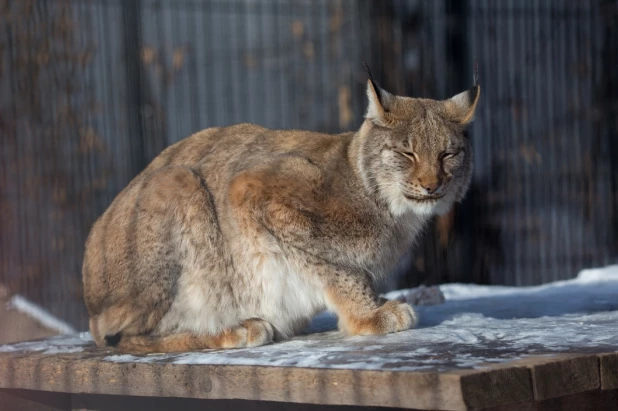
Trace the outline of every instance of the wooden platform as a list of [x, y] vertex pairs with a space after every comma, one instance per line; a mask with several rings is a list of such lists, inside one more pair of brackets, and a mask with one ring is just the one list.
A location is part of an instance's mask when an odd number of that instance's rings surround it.
[[[341, 406], [390, 407], [427, 410], [465, 410], [469, 409], [524, 410], [552, 409], [559, 410], [618, 410], [618, 349], [585, 347], [581, 351], [527, 356], [517, 353], [510, 355], [498, 346], [494, 349], [483, 348], [482, 360], [466, 364], [452, 360], [455, 354], [461, 355], [461, 348], [446, 344], [412, 357], [406, 353], [419, 352], [418, 345], [401, 338], [376, 344], [376, 337], [344, 339], [335, 332], [300, 337], [294, 341], [252, 349], [229, 351], [213, 351], [196, 355], [178, 354], [174, 355], [120, 356], [112, 351], [98, 349], [88, 342], [77, 344], [71, 340], [51, 340], [51, 349], [40, 350], [46, 344], [16, 345], [0, 353], [0, 409], [35, 409], [58, 410], [87, 409], [294, 409], [309, 409], [309, 405], [299, 407], [298, 403], [328, 405], [325, 409], [337, 409]], [[311, 366], [298, 366], [310, 356], [323, 350], [325, 356], [314, 359]], [[294, 360], [294, 349], [300, 357]], [[477, 351], [474, 358], [482, 358]], [[248, 403], [240, 400], [261, 401]]]

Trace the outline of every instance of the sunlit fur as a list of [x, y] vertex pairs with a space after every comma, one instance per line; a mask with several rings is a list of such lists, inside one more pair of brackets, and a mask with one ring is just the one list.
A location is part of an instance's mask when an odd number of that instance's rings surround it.
[[208, 129], [197, 133], [164, 150], [117, 197], [92, 228], [86, 246], [83, 268], [84, 296], [90, 316], [90, 330], [98, 346], [110, 345], [127, 352], [159, 352], [255, 346], [286, 338], [299, 331], [315, 313], [327, 308], [337, 313], [341, 330], [352, 335], [383, 334], [407, 329], [418, 323], [416, 313], [408, 304], [380, 299], [374, 288], [376, 280], [384, 278], [409, 248], [431, 216], [443, 213], [464, 196], [471, 174], [471, 145], [462, 132], [472, 118], [479, 96], [478, 86], [447, 101], [422, 100], [393, 96], [368, 82], [368, 111], [359, 131], [334, 135], [294, 130], [272, 130], [250, 124]]

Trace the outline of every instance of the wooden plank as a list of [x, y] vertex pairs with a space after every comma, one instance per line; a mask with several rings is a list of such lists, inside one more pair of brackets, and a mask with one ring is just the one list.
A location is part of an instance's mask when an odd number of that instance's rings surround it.
[[600, 368], [601, 389], [606, 390], [614, 390], [618, 389], [618, 353], [606, 353], [602, 354], [599, 354]]
[[609, 411], [618, 411], [618, 390], [594, 390], [560, 397], [537, 401], [531, 401], [524, 403], [504, 405], [486, 409], [483, 411], [586, 411], [592, 411], [596, 410]]
[[28, 355], [0, 355], [0, 368], [8, 371], [0, 375], [0, 386], [61, 392], [141, 396], [179, 397], [217, 399], [238, 399], [316, 404], [351, 405], [433, 409], [463, 410], [468, 408], [493, 406], [499, 403], [523, 401], [532, 397], [529, 370], [523, 366], [511, 369], [475, 370], [447, 372], [398, 372], [367, 370], [318, 369], [312, 368], [247, 366], [158, 364], [148, 363], [118, 363], [102, 361], [98, 357], [77, 359], [72, 355], [54, 355], [32, 354]]
[[36, 354], [23, 356], [0, 356], [0, 369], [8, 371], [0, 374], [0, 387], [30, 389], [71, 393], [84, 393], [141, 396], [179, 397], [213, 399], [239, 399], [318, 404], [349, 405], [462, 410], [466, 408], [461, 391], [460, 376], [451, 374], [319, 369], [284, 367], [272, 367], [135, 363], [117, 363], [90, 359], [74, 360], [69, 356]]
[[461, 381], [462, 393], [464, 402], [468, 408], [474, 409], [491, 407], [503, 404], [510, 404], [520, 402], [529, 401], [534, 399], [530, 370], [526, 367], [518, 366], [502, 367], [498, 366], [491, 369], [470, 372], [462, 375]]
[[564, 354], [542, 359], [528, 365], [531, 371], [534, 394], [534, 399], [539, 400], [564, 396], [581, 392], [595, 390], [600, 388], [599, 360], [597, 355]]
[[347, 405], [456, 410], [486, 408], [565, 396], [601, 388], [601, 377], [604, 390], [611, 390], [615, 383], [617, 354], [569, 354], [529, 357], [525, 359], [487, 365], [481, 369], [452, 369], [444, 371], [410, 372], [381, 370], [219, 365], [193, 365], [145, 362], [118, 363], [101, 360], [110, 352], [95, 350], [91, 352], [52, 355], [36, 353], [20, 353], [0, 354], [0, 387], [67, 393], [78, 393], [151, 397], [179, 397], [199, 399], [234, 399], [314, 404]]

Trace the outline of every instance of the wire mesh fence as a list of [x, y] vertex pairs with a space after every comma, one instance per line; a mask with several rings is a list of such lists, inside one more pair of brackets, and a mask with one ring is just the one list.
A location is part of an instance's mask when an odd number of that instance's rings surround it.
[[0, 282], [38, 302], [57, 315], [82, 328], [87, 324], [81, 294], [81, 260], [88, 229], [117, 193], [163, 148], [205, 127], [251, 122], [274, 128], [296, 128], [330, 132], [357, 129], [365, 107], [363, 58], [368, 62], [380, 84], [391, 92], [419, 97], [446, 98], [472, 85], [472, 63], [478, 62], [483, 91], [477, 118], [470, 131], [476, 158], [474, 182], [466, 201], [451, 213], [436, 220], [409, 258], [402, 262], [400, 275], [390, 287], [454, 281], [526, 285], [573, 277], [583, 267], [618, 261], [617, 115], [617, 1], [442, 1], [174, 0], [6, 0], [0, 2], [0, 134], [2, 138], [0, 178]]

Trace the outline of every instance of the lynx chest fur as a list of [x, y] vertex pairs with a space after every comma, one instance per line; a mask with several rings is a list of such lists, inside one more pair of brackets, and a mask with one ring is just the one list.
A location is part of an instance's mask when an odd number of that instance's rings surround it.
[[332, 135], [300, 131], [279, 131], [248, 124], [204, 130], [166, 149], [120, 193], [94, 225], [87, 242], [83, 268], [85, 299], [90, 316], [90, 329], [97, 344], [115, 346], [127, 352], [155, 352], [255, 346], [294, 335], [316, 313], [328, 307], [338, 315], [340, 329], [350, 334], [381, 334], [408, 329], [416, 324], [416, 314], [409, 305], [380, 298], [373, 289], [375, 281], [384, 276], [408, 249], [430, 216], [445, 212], [465, 194], [471, 174], [471, 149], [463, 130], [472, 119], [480, 92], [479, 86], [443, 101], [393, 96], [369, 80], [367, 87], [369, 102], [365, 121], [357, 132]]

